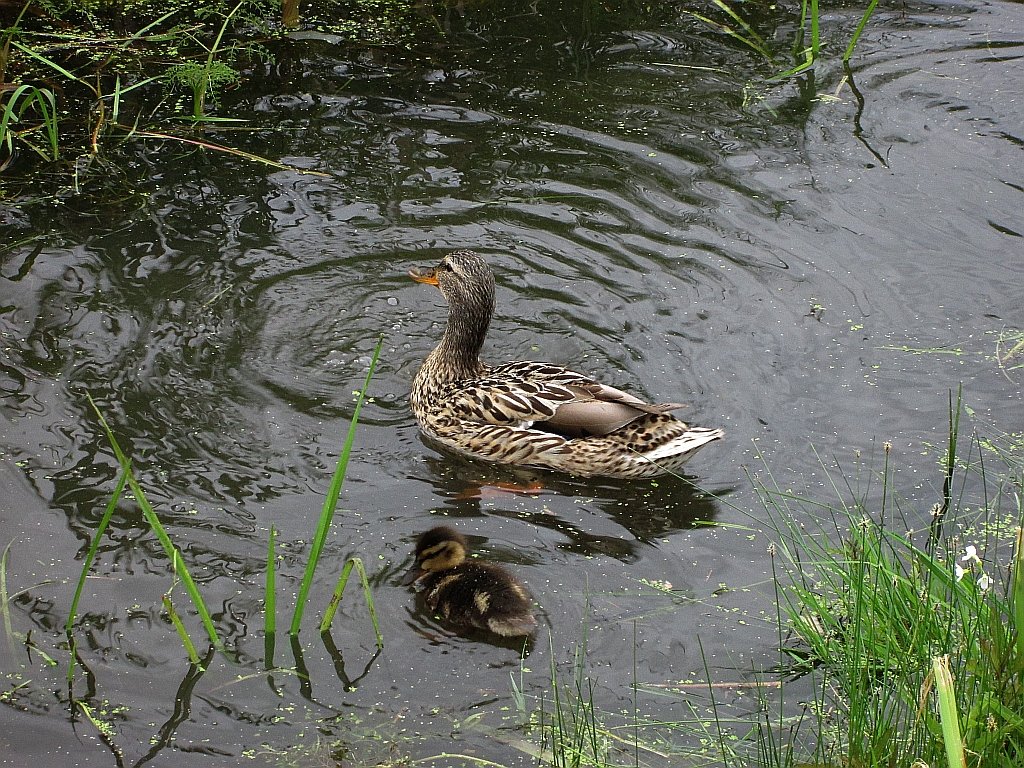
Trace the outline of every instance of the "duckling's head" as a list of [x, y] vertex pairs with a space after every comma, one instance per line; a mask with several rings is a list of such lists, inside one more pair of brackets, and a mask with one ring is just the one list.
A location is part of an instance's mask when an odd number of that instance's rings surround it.
[[461, 564], [466, 558], [467, 542], [464, 536], [448, 526], [439, 526], [426, 531], [419, 537], [415, 549], [415, 563], [403, 580], [402, 584], [411, 584], [430, 573], [448, 570]]
[[439, 289], [451, 308], [461, 313], [468, 313], [472, 319], [482, 318], [488, 322], [494, 309], [495, 283], [493, 272], [483, 258], [474, 251], [463, 250], [448, 254], [433, 268], [416, 267], [410, 270], [408, 275], [418, 282], [434, 285]]

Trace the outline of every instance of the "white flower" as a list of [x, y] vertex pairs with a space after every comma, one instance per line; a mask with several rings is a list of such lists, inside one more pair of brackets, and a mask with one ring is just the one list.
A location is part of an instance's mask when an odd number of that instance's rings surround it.
[[964, 553], [959, 559], [961, 563], [967, 563], [966, 567], [962, 566], [958, 563], [954, 563], [954, 573], [957, 582], [961, 581], [966, 574], [971, 571], [976, 569], [979, 575], [976, 581], [977, 587], [983, 592], [989, 591], [993, 584], [993, 580], [984, 571], [982, 559], [978, 555], [976, 545], [967, 545], [964, 549]]

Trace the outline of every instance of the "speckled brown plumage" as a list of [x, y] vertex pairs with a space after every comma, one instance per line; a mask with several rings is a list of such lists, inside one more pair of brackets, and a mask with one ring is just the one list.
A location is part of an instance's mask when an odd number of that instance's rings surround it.
[[705, 445], [724, 436], [723, 430], [689, 425], [669, 414], [679, 403], [651, 404], [565, 367], [543, 362], [521, 361], [490, 367], [478, 358], [494, 309], [494, 276], [485, 261], [473, 251], [460, 251], [447, 255], [436, 267], [410, 270], [412, 279], [437, 286], [449, 304], [448, 321], [440, 343], [426, 358], [413, 382], [410, 405], [422, 431], [445, 447], [465, 455], [494, 462], [547, 468], [582, 476], [647, 477], [680, 467]]
[[503, 568], [497, 565], [466, 560], [467, 542], [463, 536], [450, 527], [440, 526], [427, 531], [418, 538], [415, 550], [415, 562], [404, 583], [423, 582], [423, 596], [428, 607], [445, 622], [456, 627], [472, 627], [508, 637], [530, 635], [536, 627], [531, 598], [525, 587]]

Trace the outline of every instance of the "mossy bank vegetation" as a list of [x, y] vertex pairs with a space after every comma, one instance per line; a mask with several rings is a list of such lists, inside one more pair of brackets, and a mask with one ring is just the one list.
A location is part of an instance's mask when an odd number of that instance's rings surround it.
[[878, 0], [868, 0], [855, 26], [840, 22], [826, 37], [816, 0], [785, 5], [755, 4], [738, 10], [721, 1], [654, 4], [634, 0], [609, 5], [586, 0], [555, 0], [524, 5], [506, 0], [472, 3], [443, 0], [221, 0], [197, 4], [178, 0], [0, 0], [0, 174], [11, 176], [42, 165], [59, 169], [76, 192], [91, 170], [105, 167], [106, 152], [134, 137], [181, 141], [183, 131], [192, 137], [186, 142], [220, 150], [228, 149], [196, 135], [202, 127], [216, 122], [221, 130], [242, 121], [218, 108], [218, 96], [244, 82], [252, 73], [317, 42], [377, 51], [424, 52], [428, 58], [458, 50], [460, 32], [467, 32], [468, 45], [494, 45], [505, 25], [527, 24], [531, 35], [552, 35], [551, 46], [576, 33], [601, 37], [622, 30], [684, 25], [746, 53], [757, 75], [744, 89], [752, 99], [788, 78], [803, 78], [814, 92], [813, 70], [820, 60], [841, 60], [852, 83], [848, 63]]
[[250, 70], [273, 62], [287, 33], [300, 25], [336, 40], [362, 45], [395, 46], [405, 43], [418, 30], [432, 24], [431, 17], [410, 0], [328, 0], [299, 4], [293, 0], [214, 0], [205, 4], [178, 0], [156, 1], [27, 0], [0, 4], [0, 172], [21, 161], [61, 163], [76, 177], [101, 158], [103, 150], [154, 126], [172, 123], [191, 125], [229, 120], [216, 112], [217, 96], [240, 82]]

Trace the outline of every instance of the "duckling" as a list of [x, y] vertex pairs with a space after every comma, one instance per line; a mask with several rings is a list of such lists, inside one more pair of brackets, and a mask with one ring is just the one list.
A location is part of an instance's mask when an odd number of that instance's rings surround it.
[[513, 637], [532, 634], [538, 624], [533, 614], [531, 595], [513, 575], [498, 565], [467, 560], [467, 539], [451, 527], [440, 525], [421, 534], [415, 547], [415, 563], [401, 583], [407, 585], [422, 580], [424, 585], [424, 598], [430, 609], [451, 625], [486, 630], [502, 636]]

